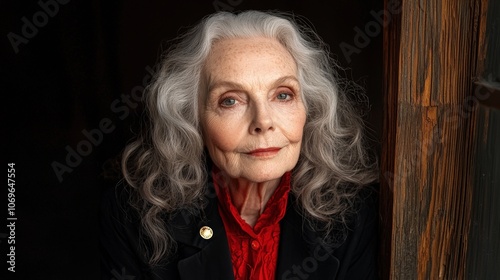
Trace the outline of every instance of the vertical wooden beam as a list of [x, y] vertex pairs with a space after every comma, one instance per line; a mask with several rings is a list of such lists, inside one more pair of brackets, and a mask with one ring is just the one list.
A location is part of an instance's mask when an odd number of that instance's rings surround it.
[[393, 236], [392, 232], [393, 224], [393, 204], [395, 179], [394, 174], [396, 137], [397, 131], [397, 96], [399, 84], [399, 73], [398, 69], [399, 61], [399, 51], [400, 45], [401, 11], [402, 9], [400, 1], [396, 1], [384, 0], [384, 11], [388, 12], [391, 5], [396, 4], [397, 6], [393, 12], [387, 14], [385, 21], [383, 35], [383, 43], [384, 79], [383, 83], [384, 101], [384, 118], [382, 138], [381, 161], [381, 168], [382, 172], [380, 194], [380, 214], [381, 218], [380, 229], [381, 242], [380, 259], [380, 274], [382, 279], [390, 279], [392, 268], [392, 252]]
[[[473, 79], [477, 73], [476, 64], [479, 29], [479, 17], [488, 0], [421, 0], [401, 2], [401, 14], [392, 17], [384, 32], [385, 90], [386, 97], [382, 162], [381, 212], [383, 241], [382, 256], [383, 266], [390, 262], [390, 267], [382, 272], [383, 279], [463, 279], [471, 200], [471, 178], [474, 141], [474, 110], [470, 103], [473, 90]], [[394, 0], [385, 0], [385, 6], [394, 5]]]

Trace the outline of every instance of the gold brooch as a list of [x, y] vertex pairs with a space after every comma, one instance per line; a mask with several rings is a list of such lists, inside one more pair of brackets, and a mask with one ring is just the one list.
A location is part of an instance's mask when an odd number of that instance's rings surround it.
[[213, 230], [211, 228], [207, 226], [203, 226], [202, 228], [201, 226], [200, 232], [200, 236], [203, 238], [208, 240], [209, 239], [213, 236]]

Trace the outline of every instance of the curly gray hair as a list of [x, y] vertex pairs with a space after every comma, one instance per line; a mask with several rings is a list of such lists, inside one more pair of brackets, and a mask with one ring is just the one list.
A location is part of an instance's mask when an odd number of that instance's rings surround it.
[[139, 210], [143, 228], [152, 245], [148, 258], [151, 265], [156, 264], [171, 253], [175, 245], [162, 220], [162, 214], [171, 213], [179, 209], [201, 209], [208, 178], [208, 172], [205, 165], [207, 155], [204, 151], [204, 142], [198, 114], [198, 94], [206, 90], [201, 82], [203, 65], [214, 43], [220, 39], [263, 36], [276, 39], [287, 49], [295, 60], [307, 115], [299, 161], [292, 172], [292, 192], [296, 197], [304, 215], [314, 224], [322, 226], [326, 233], [334, 227], [345, 225], [347, 215], [353, 211], [353, 203], [359, 190], [378, 178], [376, 159], [368, 154], [365, 144], [362, 118], [347, 99], [345, 89], [341, 88], [336, 70], [338, 66], [330, 59], [326, 46], [310, 28], [300, 24], [292, 16], [271, 12], [246, 11], [236, 14], [221, 12], [208, 16], [183, 36], [164, 56], [160, 68], [146, 94], [146, 104], [151, 122], [148, 130], [125, 148], [122, 161], [123, 177], [133, 189], [133, 205]]

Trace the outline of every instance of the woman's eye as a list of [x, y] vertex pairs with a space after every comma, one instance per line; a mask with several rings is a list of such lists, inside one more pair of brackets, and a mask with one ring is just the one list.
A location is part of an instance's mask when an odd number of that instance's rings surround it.
[[232, 98], [225, 98], [220, 104], [224, 107], [230, 107], [236, 104], [236, 100]]
[[277, 95], [277, 99], [282, 100], [289, 100], [293, 97], [292, 96], [290, 93], [282, 92], [284, 93], [280, 93]]

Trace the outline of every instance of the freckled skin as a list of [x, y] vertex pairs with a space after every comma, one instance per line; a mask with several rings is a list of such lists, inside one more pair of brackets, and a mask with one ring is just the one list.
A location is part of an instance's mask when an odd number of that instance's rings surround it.
[[[253, 38], [224, 39], [215, 43], [205, 65], [205, 74], [208, 92], [200, 97], [200, 112], [205, 144], [214, 163], [231, 182], [232, 198], [243, 217], [251, 224], [255, 221], [277, 186], [282, 175], [293, 168], [298, 161], [306, 114], [301, 95], [300, 86], [297, 80], [297, 67], [295, 61], [285, 48], [275, 39], [257, 37]], [[271, 148], [278, 148], [270, 152], [250, 153], [258, 149]], [[247, 208], [255, 210], [248, 212], [249, 216], [244, 214]]]

